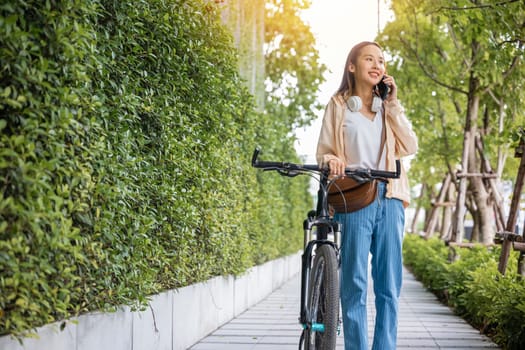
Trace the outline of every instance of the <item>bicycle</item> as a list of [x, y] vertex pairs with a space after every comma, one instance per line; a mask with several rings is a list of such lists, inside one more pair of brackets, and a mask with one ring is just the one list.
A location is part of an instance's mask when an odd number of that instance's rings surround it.
[[[337, 186], [335, 182], [337, 178], [329, 178], [329, 168], [321, 168], [316, 164], [300, 164], [285, 162], [263, 161], [257, 160], [261, 149], [255, 148], [252, 158], [252, 167], [259, 168], [265, 171], [277, 171], [281, 176], [293, 177], [303, 174], [313, 177], [318, 176], [319, 188], [318, 192], [317, 209], [309, 211], [303, 223], [304, 235], [304, 241], [301, 272], [301, 296], [299, 322], [303, 328], [299, 342], [299, 350], [330, 350], [335, 349], [337, 336], [340, 327], [339, 310], [339, 279], [341, 224], [330, 215], [327, 197], [328, 191], [331, 186]], [[395, 172], [366, 169], [345, 169], [345, 175], [361, 182], [377, 179], [399, 178], [400, 172], [400, 163], [397, 159]]]

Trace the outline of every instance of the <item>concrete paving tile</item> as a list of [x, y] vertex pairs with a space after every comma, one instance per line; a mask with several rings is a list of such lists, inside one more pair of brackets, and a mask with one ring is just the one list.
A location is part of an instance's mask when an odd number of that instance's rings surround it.
[[201, 340], [201, 343], [207, 343], [226, 344], [224, 343], [231, 344], [254, 344], [258, 342], [260, 338], [253, 336], [221, 336], [213, 334]]
[[[282, 320], [271, 318], [249, 318], [245, 317], [247, 318], [238, 318], [231, 322], [236, 323], [253, 323], [269, 325], [274, 325], [289, 324], [291, 320], [281, 319]], [[293, 321], [297, 324], [299, 322]]]
[[423, 327], [420, 326], [416, 327], [412, 328], [414, 329], [406, 328], [398, 328], [398, 337], [402, 336], [401, 335], [405, 336], [422, 337], [428, 337], [431, 333], [426, 329]]
[[445, 340], [462, 339], [477, 339], [484, 338], [484, 336], [479, 333], [480, 332], [472, 328], [472, 331], [468, 332], [469, 331], [459, 332], [443, 332], [445, 331], [437, 332], [429, 332], [429, 333], [432, 337], [438, 341], [441, 339]]
[[497, 347], [490, 347], [484, 346], [486, 347], [470, 346], [465, 347], [457, 346], [454, 347], [441, 347], [438, 349], [443, 350], [474, 350], [493, 349], [500, 349]]
[[[238, 330], [253, 330], [262, 328], [260, 324], [254, 323], [249, 324], [243, 323], [231, 324], [233, 323], [227, 323], [218, 329], [231, 330], [233, 331]], [[269, 331], [278, 329], [285, 330], [302, 330], [298, 322], [293, 323], [280, 325], [274, 325], [271, 327], [267, 327], [263, 329], [269, 330]]]
[[259, 339], [258, 344], [273, 344], [277, 345], [284, 344], [293, 345], [293, 344], [297, 345], [299, 341], [299, 335], [295, 335], [293, 336], [264, 336], [260, 338]]
[[257, 344], [251, 349], [254, 350], [277, 350], [275, 349], [284, 350], [297, 350], [298, 346], [297, 344], [278, 344], [280, 345], [272, 344]]
[[452, 348], [450, 347], [461, 347], [465, 348], [469, 347], [472, 349], [479, 349], [492, 348], [490, 349], [498, 348], [490, 339], [483, 337], [480, 334], [480, 338], [476, 339], [437, 339], [436, 342], [441, 348], [446, 347]]
[[219, 336], [253, 336], [257, 337], [262, 336], [292, 336], [296, 337], [301, 332], [298, 328], [286, 330], [280, 329], [274, 329], [270, 330], [266, 329], [249, 329], [241, 330], [235, 329], [237, 330], [225, 329], [221, 328], [216, 331], [212, 334]]
[[429, 331], [430, 333], [447, 331], [451, 333], [459, 333], [457, 334], [466, 333], [471, 333], [474, 328], [467, 324], [468, 323], [460, 324], [462, 323], [457, 323], [453, 325], [448, 325], [444, 324], [440, 325], [425, 324], [425, 326]]
[[191, 350], [250, 350], [254, 349], [255, 344], [250, 345], [244, 344], [227, 344], [207, 343], [201, 342], [191, 347]]
[[398, 346], [401, 347], [410, 347], [419, 349], [420, 348], [424, 348], [433, 347], [438, 348], [436, 342], [432, 339], [420, 339], [404, 338], [400, 338], [402, 339], [398, 339]]

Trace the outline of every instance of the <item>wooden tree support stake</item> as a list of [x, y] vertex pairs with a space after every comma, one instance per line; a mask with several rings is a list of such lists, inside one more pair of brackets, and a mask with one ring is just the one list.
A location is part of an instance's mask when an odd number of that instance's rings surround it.
[[518, 213], [521, 194], [523, 188], [525, 173], [525, 132], [520, 139], [520, 143], [516, 151], [515, 157], [521, 157], [521, 159], [513, 194], [511, 204], [508, 220], [507, 219], [506, 232], [508, 234], [503, 237], [502, 248], [499, 261], [498, 270], [501, 274], [505, 274], [508, 261], [513, 242], [514, 237], [508, 233], [518, 236], [520, 236], [513, 233], [516, 226]]
[[472, 177], [495, 178], [499, 178], [498, 174], [488, 173], [457, 173], [456, 176], [457, 178]]
[[[434, 231], [438, 220], [438, 205], [434, 205], [431, 210], [430, 220], [429, 218], [428, 223], [425, 232], [425, 238], [430, 238]], [[441, 188], [437, 199], [437, 203], [442, 203], [444, 200], [451, 182], [451, 176], [448, 172], [444, 180], [443, 180]]]

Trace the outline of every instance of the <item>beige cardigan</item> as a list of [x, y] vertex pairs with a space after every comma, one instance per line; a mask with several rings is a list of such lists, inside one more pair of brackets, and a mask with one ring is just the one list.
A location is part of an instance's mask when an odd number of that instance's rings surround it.
[[[385, 111], [386, 143], [386, 167], [388, 171], [395, 171], [395, 160], [415, 153], [418, 148], [417, 138], [410, 125], [398, 101], [384, 101], [383, 106]], [[335, 95], [330, 100], [326, 107], [319, 138], [317, 149], [317, 162], [323, 166], [327, 165], [329, 160], [337, 158], [344, 162], [346, 161], [345, 153], [353, 150], [345, 150], [344, 133], [344, 128], [343, 128], [346, 105], [344, 99], [340, 96]], [[387, 189], [386, 198], [396, 198], [402, 200], [405, 207], [409, 206], [410, 200], [410, 191], [407, 177], [402, 165], [401, 174], [399, 179], [390, 179]]]

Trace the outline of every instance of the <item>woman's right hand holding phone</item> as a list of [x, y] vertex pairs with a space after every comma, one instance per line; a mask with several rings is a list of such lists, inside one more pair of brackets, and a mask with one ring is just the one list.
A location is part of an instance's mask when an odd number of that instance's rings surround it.
[[397, 98], [397, 87], [394, 79], [393, 76], [392, 76], [385, 74], [383, 78], [383, 82], [388, 86], [389, 90], [389, 91], [386, 98], [387, 101], [395, 101]]

